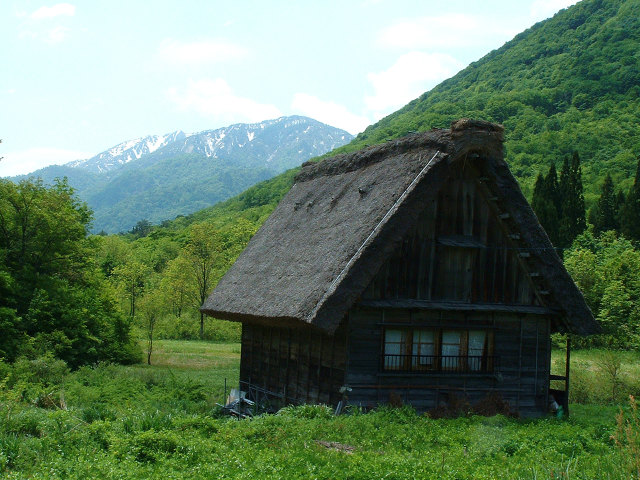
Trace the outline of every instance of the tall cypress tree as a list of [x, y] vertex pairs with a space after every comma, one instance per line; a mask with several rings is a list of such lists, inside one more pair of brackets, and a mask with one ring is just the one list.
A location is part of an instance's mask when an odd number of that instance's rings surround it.
[[552, 163], [550, 167], [549, 171], [545, 179], [546, 188], [546, 192], [550, 197], [555, 207], [558, 214], [558, 220], [560, 215], [562, 207], [557, 173], [555, 163]]
[[621, 232], [628, 238], [638, 241], [640, 241], [640, 156], [639, 158], [634, 183], [630, 190], [622, 207], [619, 215]]
[[618, 215], [618, 199], [614, 190], [613, 180], [608, 173], [602, 186], [601, 195], [596, 204], [592, 208], [590, 212], [589, 219], [594, 227], [594, 233], [598, 234], [604, 231], [611, 230], [619, 230]]
[[580, 160], [578, 153], [574, 152], [571, 158], [565, 157], [561, 171], [559, 188], [561, 201], [561, 208], [559, 237], [559, 246], [563, 248], [569, 248], [576, 237], [586, 229], [586, 220], [584, 198]]
[[534, 189], [532, 201], [532, 207], [536, 214], [540, 222], [554, 245], [558, 244], [559, 223], [557, 174], [553, 163], [546, 177], [539, 173]]

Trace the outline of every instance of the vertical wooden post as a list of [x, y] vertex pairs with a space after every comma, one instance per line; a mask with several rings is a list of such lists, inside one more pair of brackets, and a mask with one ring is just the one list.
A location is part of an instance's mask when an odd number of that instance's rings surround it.
[[565, 415], [569, 417], [569, 398], [570, 376], [570, 365], [571, 343], [571, 338], [569, 333], [567, 333], [566, 353], [565, 376], [565, 394], [566, 398], [565, 403], [566, 403], [565, 408]]

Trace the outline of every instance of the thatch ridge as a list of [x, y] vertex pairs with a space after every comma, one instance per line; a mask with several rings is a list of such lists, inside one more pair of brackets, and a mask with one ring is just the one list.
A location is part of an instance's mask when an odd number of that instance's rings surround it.
[[302, 164], [302, 168], [295, 178], [295, 182], [301, 182], [308, 181], [323, 175], [334, 175], [360, 169], [364, 167], [383, 160], [390, 155], [409, 154], [415, 150], [433, 149], [443, 152], [451, 151], [451, 138], [461, 139], [461, 137], [478, 135], [479, 133], [482, 137], [491, 136], [501, 144], [504, 139], [503, 135], [504, 127], [500, 125], [484, 121], [465, 118], [452, 122], [450, 130], [442, 129], [433, 129], [429, 131], [420, 133], [413, 133], [401, 138], [388, 141], [384, 143], [368, 147], [358, 151], [327, 158], [319, 162], [309, 161]]

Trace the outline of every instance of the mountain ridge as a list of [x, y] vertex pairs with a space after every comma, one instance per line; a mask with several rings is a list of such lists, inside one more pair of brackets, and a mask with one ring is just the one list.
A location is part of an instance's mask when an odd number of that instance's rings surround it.
[[129, 230], [142, 218], [156, 223], [196, 211], [236, 195], [250, 186], [342, 145], [354, 137], [347, 132], [303, 116], [287, 116], [250, 124], [237, 123], [226, 127], [189, 134], [179, 130], [163, 135], [151, 135], [122, 142], [88, 159], [76, 160], [60, 166], [50, 166], [27, 175], [12, 178], [16, 180], [30, 176], [39, 177], [46, 183], [51, 183], [56, 178], [67, 177], [81, 199], [87, 202], [94, 212], [93, 231], [112, 233]]

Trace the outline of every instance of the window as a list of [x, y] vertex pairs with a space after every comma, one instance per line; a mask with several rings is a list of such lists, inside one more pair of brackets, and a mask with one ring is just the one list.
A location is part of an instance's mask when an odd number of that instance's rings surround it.
[[384, 367], [388, 370], [403, 370], [406, 356], [407, 334], [408, 332], [404, 330], [392, 330], [390, 329], [385, 331], [384, 360]]
[[429, 368], [434, 365], [435, 349], [435, 345], [434, 332], [429, 330], [413, 330], [412, 361], [412, 367], [417, 368]]
[[416, 371], [429, 370], [434, 371], [489, 372], [494, 370], [498, 358], [492, 355], [493, 345], [493, 332], [481, 330], [402, 328], [385, 328], [384, 333], [384, 344], [382, 365], [385, 371]]

